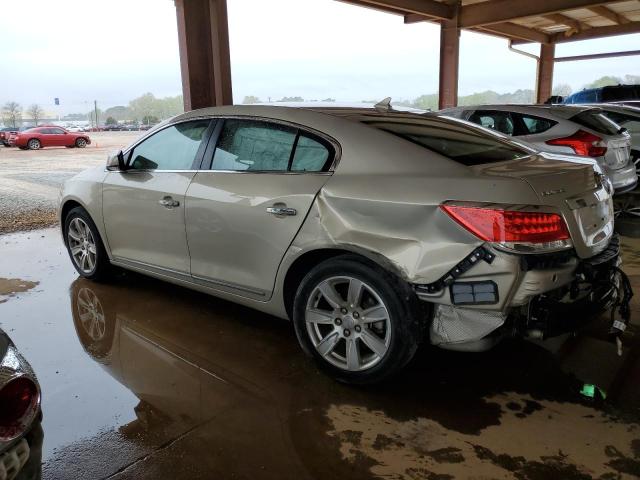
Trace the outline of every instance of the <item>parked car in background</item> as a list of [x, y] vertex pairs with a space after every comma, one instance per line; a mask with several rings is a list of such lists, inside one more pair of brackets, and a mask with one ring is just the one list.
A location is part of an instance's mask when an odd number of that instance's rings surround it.
[[592, 160], [540, 153], [486, 129], [448, 117], [392, 111], [388, 108], [293, 108], [251, 105], [203, 109], [182, 114], [164, 122], [107, 161], [107, 166], [90, 169], [64, 183], [59, 210], [63, 238], [72, 263], [81, 276], [95, 280], [108, 278], [112, 264], [134, 270], [292, 320], [299, 343], [325, 369], [342, 381], [358, 383], [377, 382], [407, 365], [425, 335], [431, 344], [454, 350], [481, 351], [512, 335], [545, 338], [578, 329], [616, 301], [627, 306], [628, 294], [614, 285], [624, 275], [617, 269], [619, 250], [613, 227], [612, 191], [599, 165]]
[[5, 147], [9, 147], [9, 137], [12, 131], [13, 132], [17, 132], [18, 129], [14, 127], [3, 127], [1, 128], [0, 129], [0, 141]]
[[626, 129], [631, 137], [631, 157], [634, 162], [640, 161], [640, 107], [635, 107], [617, 104], [601, 104], [596, 106], [601, 109], [603, 114], [618, 125]]
[[43, 436], [41, 425], [41, 399], [40, 388], [36, 376], [28, 363], [17, 350], [15, 346], [4, 332], [0, 329], [0, 480], [40, 480], [40, 468]]
[[73, 125], [71, 126], [64, 127], [66, 131], [74, 133], [81, 132], [83, 131], [82, 127], [81, 127]]
[[29, 129], [22, 132], [11, 134], [9, 141], [10, 145], [25, 149], [35, 150], [46, 147], [61, 146], [82, 148], [91, 143], [89, 136], [82, 133], [72, 133], [60, 127], [52, 126], [47, 126]]
[[640, 106], [640, 85], [615, 85], [596, 88], [585, 89], [579, 92], [576, 92], [561, 100], [563, 104], [582, 104], [605, 103], [619, 103], [634, 106]]
[[638, 181], [634, 164], [631, 158], [631, 137], [621, 127], [610, 120], [604, 115], [601, 109], [590, 106], [568, 105], [484, 105], [459, 107], [441, 110], [438, 114], [466, 120], [524, 141], [539, 151], [543, 151], [592, 157], [600, 164], [612, 183], [617, 194], [634, 189]]

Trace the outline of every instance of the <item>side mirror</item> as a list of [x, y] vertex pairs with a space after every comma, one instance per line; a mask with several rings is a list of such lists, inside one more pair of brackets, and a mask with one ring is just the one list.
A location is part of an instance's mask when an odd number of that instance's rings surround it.
[[107, 170], [112, 171], [118, 171], [125, 172], [128, 168], [126, 164], [123, 152], [120, 149], [117, 153], [109, 157], [107, 161]]

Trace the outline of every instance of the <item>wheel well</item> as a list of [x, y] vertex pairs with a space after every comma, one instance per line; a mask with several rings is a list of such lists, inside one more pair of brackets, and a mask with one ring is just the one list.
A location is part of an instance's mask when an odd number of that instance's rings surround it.
[[[61, 210], [61, 228], [64, 233], [64, 223], [67, 216], [70, 211], [75, 208], [78, 207], [84, 208], [80, 203], [73, 200], [68, 200], [63, 206]], [[63, 235], [63, 238], [66, 245], [66, 235]]]
[[349, 250], [343, 249], [329, 249], [331, 248], [309, 251], [297, 258], [289, 268], [286, 274], [283, 286], [283, 292], [285, 307], [289, 318], [293, 319], [293, 304], [296, 292], [300, 283], [306, 274], [315, 266], [329, 259], [346, 254], [357, 257], [365, 263], [374, 264], [377, 263], [365, 256]]

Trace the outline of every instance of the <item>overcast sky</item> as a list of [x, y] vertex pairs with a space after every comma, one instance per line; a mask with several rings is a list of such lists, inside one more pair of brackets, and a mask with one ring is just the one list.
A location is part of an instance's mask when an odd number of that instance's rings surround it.
[[[312, 99], [335, 98], [340, 101], [357, 101], [391, 96], [395, 99], [411, 99], [437, 90], [439, 34], [438, 26], [427, 23], [404, 25], [401, 17], [329, 0], [228, 0], [234, 99], [240, 103], [246, 94], [274, 100], [286, 95]], [[2, 58], [0, 69], [0, 104], [13, 99], [25, 106], [37, 102], [52, 111], [54, 97], [61, 98], [60, 114], [87, 111], [95, 98], [102, 108], [125, 103], [148, 90], [158, 96], [175, 95], [181, 92], [175, 9], [173, 0], [20, 0], [10, 3], [11, 19], [3, 19], [0, 34]], [[534, 88], [535, 61], [508, 51], [506, 40], [466, 32], [462, 35], [459, 91], [462, 95], [490, 89], [503, 93], [522, 88]], [[640, 74], [638, 56], [556, 64], [555, 83], [568, 83], [575, 89], [603, 75]], [[637, 49], [640, 44], [640, 35], [558, 45], [557, 56], [609, 51]]]

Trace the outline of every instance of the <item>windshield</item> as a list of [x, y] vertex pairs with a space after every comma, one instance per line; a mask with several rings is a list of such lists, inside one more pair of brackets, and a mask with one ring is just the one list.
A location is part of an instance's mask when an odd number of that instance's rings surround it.
[[474, 127], [464, 122], [436, 116], [425, 118], [400, 118], [380, 117], [376, 120], [362, 119], [362, 123], [394, 135], [421, 146], [467, 166], [478, 165], [522, 158], [531, 155], [534, 151], [529, 151], [524, 147], [497, 136], [480, 128]]

